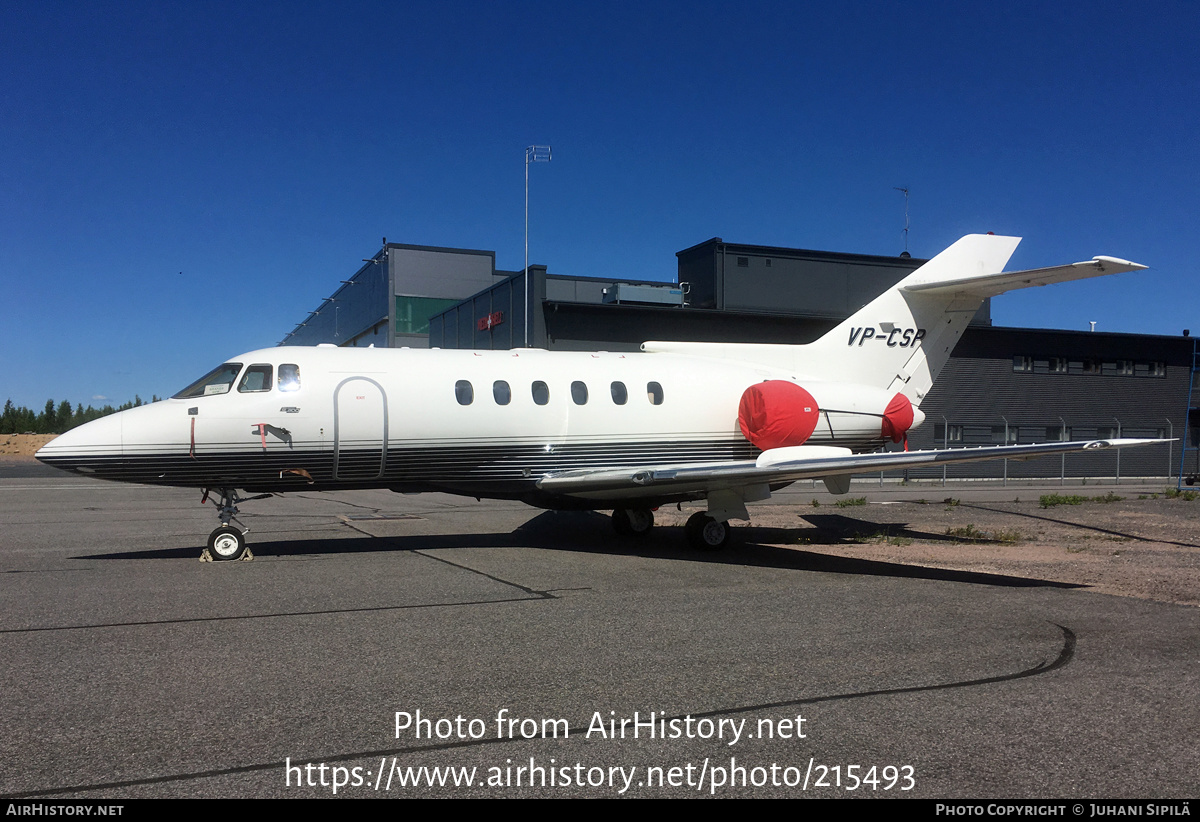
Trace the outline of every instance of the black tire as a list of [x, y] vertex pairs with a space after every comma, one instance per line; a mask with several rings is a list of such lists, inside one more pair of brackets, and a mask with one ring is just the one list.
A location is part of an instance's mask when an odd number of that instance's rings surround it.
[[210, 534], [207, 545], [210, 556], [215, 561], [231, 561], [241, 559], [246, 550], [246, 543], [243, 533], [236, 528], [229, 526], [223, 526], [216, 529]]
[[614, 509], [612, 516], [612, 521], [614, 529], [618, 534], [624, 537], [639, 537], [648, 534], [654, 523], [653, 512], [648, 509]]
[[704, 512], [697, 512], [689, 518], [685, 527], [685, 532], [689, 542], [693, 548], [702, 551], [715, 551], [724, 548], [728, 543], [730, 535], [730, 528], [726, 522], [718, 522]]

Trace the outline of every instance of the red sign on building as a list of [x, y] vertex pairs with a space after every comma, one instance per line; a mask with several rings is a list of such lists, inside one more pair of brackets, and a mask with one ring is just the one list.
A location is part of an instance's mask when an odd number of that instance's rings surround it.
[[503, 322], [503, 311], [495, 311], [481, 318], [477, 322], [477, 327], [479, 331], [490, 330]]

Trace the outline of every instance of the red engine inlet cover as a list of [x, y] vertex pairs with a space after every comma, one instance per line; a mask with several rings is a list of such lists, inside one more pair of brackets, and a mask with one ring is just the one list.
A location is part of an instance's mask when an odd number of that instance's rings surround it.
[[891, 438], [893, 442], [901, 442], [912, 425], [914, 420], [914, 412], [910, 400], [902, 394], [897, 393], [886, 407], [883, 415], [881, 433], [884, 438]]
[[744, 436], [753, 444], [764, 451], [774, 448], [801, 445], [811, 436], [816, 427], [819, 417], [819, 408], [811, 394], [802, 387], [788, 381], [766, 381], [747, 388], [741, 397], [738, 416], [739, 425]]

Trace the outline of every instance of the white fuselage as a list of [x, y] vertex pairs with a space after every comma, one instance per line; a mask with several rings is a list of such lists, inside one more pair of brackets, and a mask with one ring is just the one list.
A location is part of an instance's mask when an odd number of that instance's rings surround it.
[[478, 496], [517, 498], [552, 507], [580, 504], [540, 493], [534, 484], [545, 475], [567, 470], [753, 459], [759, 452], [739, 430], [738, 404], [747, 387], [769, 379], [799, 382], [818, 402], [821, 416], [808, 442], [868, 451], [882, 444], [881, 415], [891, 395], [882, 389], [847, 383], [817, 382], [773, 368], [727, 360], [669, 354], [547, 352], [542, 350], [486, 351], [336, 348], [271, 347], [231, 359], [240, 365], [230, 383], [206, 388], [197, 396], [173, 398], [113, 415], [74, 430], [51, 442], [38, 456], [50, 465], [110, 479], [153, 484], [269, 491], [379, 487], [404, 491], [441, 490]]

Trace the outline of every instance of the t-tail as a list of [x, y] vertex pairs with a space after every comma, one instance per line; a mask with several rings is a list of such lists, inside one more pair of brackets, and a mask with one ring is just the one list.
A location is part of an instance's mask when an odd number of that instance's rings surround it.
[[847, 381], [905, 395], [916, 406], [925, 398], [962, 334], [985, 299], [1016, 289], [1143, 269], [1144, 265], [1106, 256], [1056, 267], [1014, 272], [1002, 272], [1021, 238], [978, 234], [963, 237], [814, 342], [803, 345], [726, 344], [647, 342], [642, 349], [736, 360], [792, 370], [804, 378], [830, 382]]

